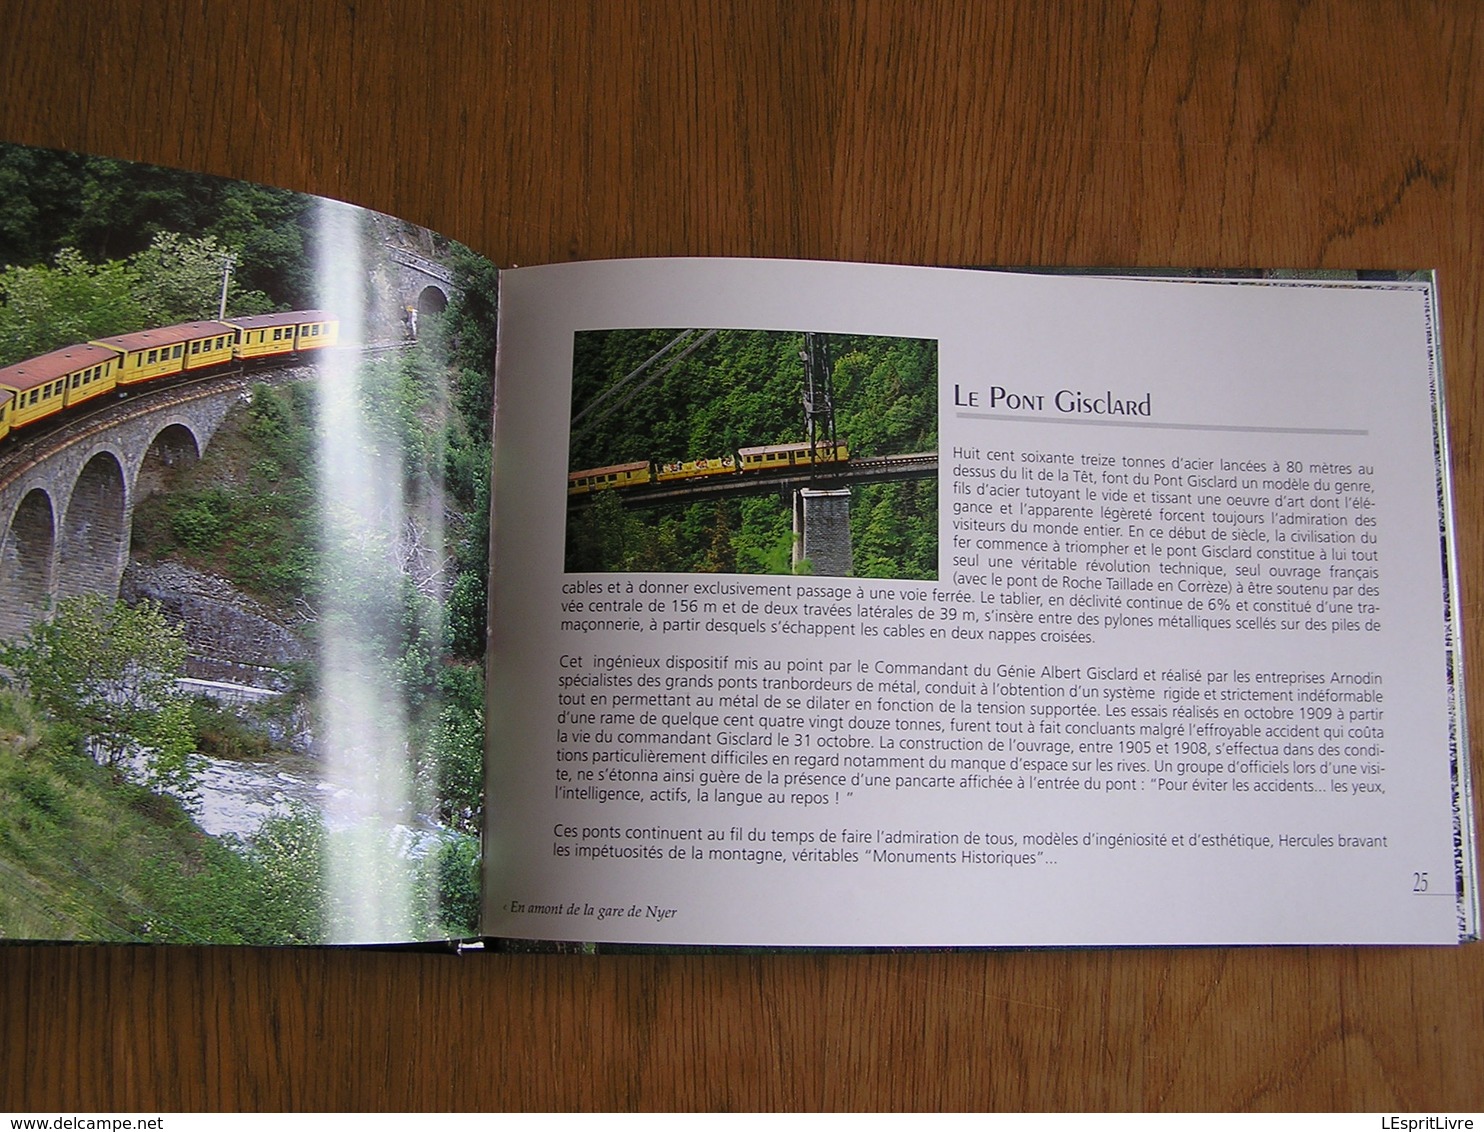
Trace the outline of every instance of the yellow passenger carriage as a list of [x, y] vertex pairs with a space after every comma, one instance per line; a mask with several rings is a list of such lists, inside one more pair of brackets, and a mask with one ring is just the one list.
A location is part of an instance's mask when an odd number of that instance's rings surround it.
[[232, 358], [236, 329], [223, 321], [198, 321], [133, 332], [96, 340], [93, 344], [118, 351], [122, 356], [116, 384], [126, 388], [146, 381], [229, 362]]
[[183, 324], [180, 329], [192, 332], [192, 337], [187, 340], [183, 366], [187, 371], [201, 369], [226, 363], [233, 359], [236, 341], [236, 329], [225, 322], [215, 321], [205, 321], [195, 323]]
[[665, 462], [658, 464], [655, 479], [661, 482], [722, 474], [736, 473], [738, 465], [735, 456], [729, 454], [724, 456], [704, 458], [688, 461]]
[[338, 341], [339, 319], [324, 311], [306, 310], [228, 318], [227, 322], [238, 330], [237, 357], [247, 359], [285, 355], [336, 345]]
[[579, 495], [610, 488], [634, 486], [651, 482], [651, 469], [648, 461], [638, 461], [599, 468], [569, 472], [569, 495]]
[[69, 405], [78, 404], [115, 388], [121, 352], [98, 344], [76, 344], [0, 369], [0, 395], [9, 401], [4, 428], [21, 427], [51, 415]]
[[816, 444], [811, 453], [811, 447], [807, 442], [739, 448], [738, 454], [743, 472], [820, 464], [843, 462], [850, 458], [846, 442], [839, 441], [833, 444]]
[[339, 320], [335, 316], [322, 311], [297, 312], [298, 320], [295, 339], [297, 350], [316, 349], [338, 345]]

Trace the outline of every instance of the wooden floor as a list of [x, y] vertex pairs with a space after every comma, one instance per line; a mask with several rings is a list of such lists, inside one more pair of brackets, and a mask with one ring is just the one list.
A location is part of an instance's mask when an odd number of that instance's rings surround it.
[[[939, 264], [1158, 266], [1440, 269], [1469, 655], [1484, 665], [1484, 378], [1484, 4], [1330, 0], [933, 3], [426, 0], [417, 2], [0, 3], [0, 138], [170, 164], [344, 198], [439, 229], [504, 264], [663, 254], [819, 257]], [[367, 952], [51, 947], [0, 948], [0, 1109], [1053, 1109], [1484, 1110], [1484, 944], [1454, 949], [1359, 948], [604, 957], [465, 957]]]

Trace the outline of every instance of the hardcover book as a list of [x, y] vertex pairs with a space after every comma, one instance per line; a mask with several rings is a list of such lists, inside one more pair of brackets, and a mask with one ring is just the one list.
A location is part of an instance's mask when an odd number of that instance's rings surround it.
[[924, 947], [1457, 942], [1477, 935], [1478, 903], [1436, 282], [1429, 273], [983, 271], [770, 260], [629, 260], [508, 269], [417, 226], [336, 202], [114, 160], [0, 146], [12, 217], [0, 238], [0, 938], [266, 944], [468, 942], [514, 947], [633, 945]]

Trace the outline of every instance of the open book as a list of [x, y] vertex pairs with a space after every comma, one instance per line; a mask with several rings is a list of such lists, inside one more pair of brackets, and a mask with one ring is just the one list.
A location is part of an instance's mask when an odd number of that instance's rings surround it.
[[[9, 397], [0, 454], [0, 937], [374, 943], [450, 939], [774, 946], [981, 946], [1459, 941], [1476, 935], [1478, 911], [1435, 284], [1427, 274], [1354, 277], [1045, 274], [774, 261], [618, 261], [503, 270], [430, 233], [343, 205], [138, 166], [9, 148], [0, 162], [25, 174], [37, 221], [0, 249], [0, 400]], [[64, 189], [101, 185], [75, 199], [153, 202], [148, 222], [40, 206]]]

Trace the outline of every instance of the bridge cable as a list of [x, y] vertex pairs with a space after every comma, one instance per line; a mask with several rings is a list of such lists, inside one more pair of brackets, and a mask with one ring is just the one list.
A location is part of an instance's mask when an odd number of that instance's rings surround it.
[[612, 385], [572, 418], [572, 423], [575, 427], [603, 404], [624, 389], [624, 395], [604, 408], [579, 428], [573, 428], [573, 440], [579, 439], [648, 386], [670, 373], [700, 347], [718, 333], [716, 329], [707, 330], [689, 341], [659, 369], [630, 388], [624, 388], [637, 379], [656, 361], [677, 348], [687, 336], [695, 333], [695, 329], [688, 329], [663, 347], [638, 367]]

